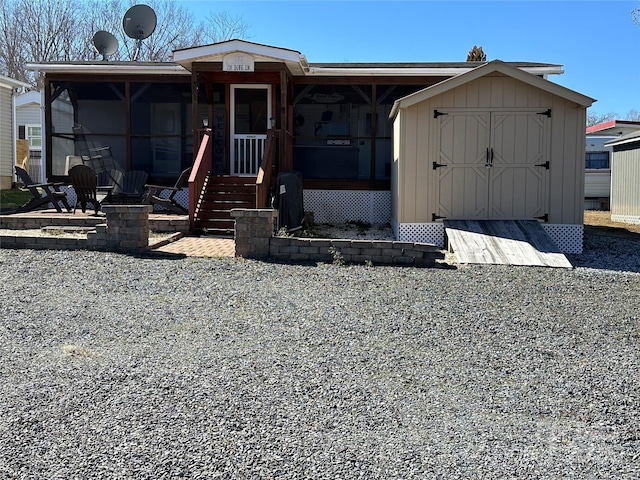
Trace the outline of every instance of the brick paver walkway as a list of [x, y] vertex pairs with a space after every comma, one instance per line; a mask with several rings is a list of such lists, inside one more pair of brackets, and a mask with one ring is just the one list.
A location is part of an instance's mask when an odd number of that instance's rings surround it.
[[234, 240], [230, 238], [208, 237], [191, 237], [187, 236], [151, 251], [175, 254], [180, 254], [192, 257], [233, 257], [235, 253], [235, 245]]

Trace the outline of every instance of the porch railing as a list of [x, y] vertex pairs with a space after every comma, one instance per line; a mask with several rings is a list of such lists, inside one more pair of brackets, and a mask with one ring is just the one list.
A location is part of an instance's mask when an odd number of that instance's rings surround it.
[[232, 175], [240, 175], [253, 176], [257, 175], [261, 159], [265, 150], [265, 145], [268, 135], [242, 135], [238, 134], [233, 136], [233, 156], [231, 164], [231, 171]]
[[189, 189], [189, 206], [188, 204], [190, 227], [190, 231], [194, 231], [203, 188], [206, 180], [212, 168], [211, 145], [211, 129], [205, 129], [202, 133], [201, 143], [188, 181]]
[[269, 203], [270, 190], [273, 182], [273, 177], [279, 134], [279, 130], [269, 130], [267, 136], [266, 143], [259, 168], [256, 183], [256, 208], [269, 208]]

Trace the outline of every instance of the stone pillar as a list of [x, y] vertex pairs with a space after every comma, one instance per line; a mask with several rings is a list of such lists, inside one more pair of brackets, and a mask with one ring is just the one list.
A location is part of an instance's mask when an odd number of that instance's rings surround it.
[[143, 251], [148, 249], [149, 241], [149, 213], [153, 211], [153, 206], [149, 205], [102, 205], [102, 211], [106, 214], [107, 222], [106, 236], [107, 238], [106, 246], [107, 250], [133, 253]]
[[235, 220], [235, 253], [236, 257], [252, 258], [256, 259], [261, 258], [269, 257], [270, 239], [273, 235], [274, 227], [274, 220], [277, 216], [277, 210], [271, 209], [233, 209], [230, 214]]

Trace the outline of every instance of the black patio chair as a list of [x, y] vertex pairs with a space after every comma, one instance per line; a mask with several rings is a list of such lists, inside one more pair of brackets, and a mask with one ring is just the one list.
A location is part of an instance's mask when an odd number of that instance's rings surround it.
[[114, 187], [110, 185], [106, 186], [98, 186], [98, 178], [95, 172], [88, 166], [82, 164], [73, 166], [69, 171], [69, 177], [72, 185], [76, 193], [77, 197], [76, 203], [74, 207], [74, 213], [79, 202], [82, 212], [86, 212], [86, 207], [89, 202], [93, 205], [95, 213], [97, 214], [103, 203], [107, 203], [111, 201], [111, 195]]
[[31, 193], [33, 198], [18, 208], [16, 212], [28, 212], [51, 203], [59, 213], [63, 212], [58, 202], [62, 202], [67, 211], [71, 213], [71, 208], [67, 201], [66, 193], [61, 191], [60, 187], [65, 184], [61, 183], [46, 182], [44, 183], [37, 183], [33, 182], [28, 172], [19, 166], [15, 166], [15, 173], [24, 185], [23, 189], [27, 190]]
[[[143, 204], [153, 205], [157, 205], [174, 213], [181, 214], [185, 214], [189, 211], [175, 200], [175, 196], [186, 186], [191, 172], [191, 167], [183, 171], [173, 187], [154, 185], [144, 185], [148, 190], [143, 200]], [[161, 197], [160, 194], [163, 190], [170, 190], [171, 192], [167, 198]]]

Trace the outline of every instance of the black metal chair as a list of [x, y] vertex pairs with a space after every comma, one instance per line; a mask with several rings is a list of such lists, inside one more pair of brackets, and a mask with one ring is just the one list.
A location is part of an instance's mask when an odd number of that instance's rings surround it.
[[51, 203], [58, 212], [62, 214], [62, 210], [58, 202], [62, 202], [67, 211], [71, 213], [71, 208], [67, 201], [65, 192], [60, 191], [60, 187], [65, 184], [61, 183], [46, 182], [44, 183], [37, 183], [33, 182], [28, 172], [19, 166], [15, 166], [15, 173], [23, 184], [25, 189], [31, 193], [33, 198], [17, 209], [17, 212], [28, 212]]
[[86, 211], [86, 207], [88, 203], [92, 204], [97, 215], [102, 204], [111, 202], [111, 196], [114, 186], [98, 186], [98, 178], [96, 174], [89, 166], [82, 165], [76, 165], [69, 170], [69, 177], [72, 185], [76, 193], [77, 199], [74, 208], [74, 213], [79, 202], [83, 213]]

